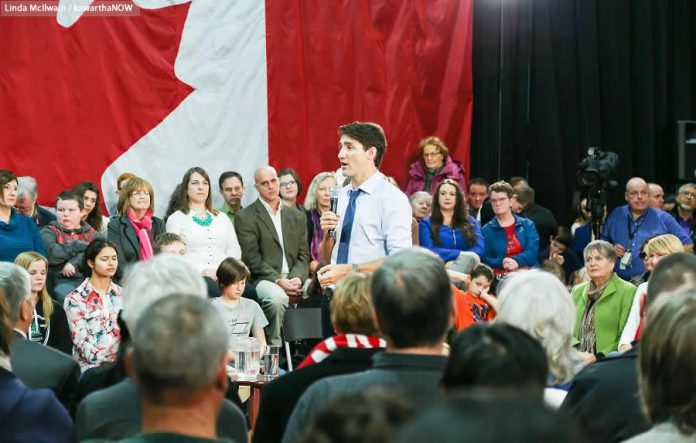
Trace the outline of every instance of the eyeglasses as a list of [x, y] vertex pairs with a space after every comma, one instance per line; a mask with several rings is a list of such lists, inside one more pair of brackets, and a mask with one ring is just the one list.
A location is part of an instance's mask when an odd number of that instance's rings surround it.
[[292, 180], [291, 181], [283, 182], [280, 183], [279, 186], [285, 188], [292, 186], [296, 184], [296, 181]]
[[696, 198], [696, 194], [689, 192], [688, 192], [685, 191], [680, 194], [690, 199]]
[[645, 261], [646, 260], [648, 259], [648, 256], [646, 252], [640, 252], [639, 256], [641, 260]]
[[147, 191], [135, 191], [128, 194], [132, 197], [139, 196], [149, 197], [150, 195], [151, 194]]
[[433, 153], [423, 153], [423, 157], [426, 158], [433, 158], [438, 156], [442, 154], [439, 152], [435, 152]]

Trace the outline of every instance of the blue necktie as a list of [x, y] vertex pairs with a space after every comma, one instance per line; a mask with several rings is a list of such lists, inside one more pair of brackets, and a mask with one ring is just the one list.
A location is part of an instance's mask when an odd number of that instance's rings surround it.
[[355, 214], [356, 200], [362, 189], [355, 189], [349, 192], [349, 201], [346, 212], [344, 217], [338, 251], [337, 254], [337, 264], [344, 264], [348, 263], [348, 254], [352, 228]]

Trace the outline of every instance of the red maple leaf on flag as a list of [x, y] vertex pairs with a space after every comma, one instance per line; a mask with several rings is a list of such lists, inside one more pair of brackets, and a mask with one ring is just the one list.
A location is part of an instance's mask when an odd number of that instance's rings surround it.
[[0, 17], [0, 167], [9, 169], [18, 175], [30, 175], [38, 178], [40, 203], [52, 205], [56, 194], [82, 180], [91, 180], [98, 184], [105, 169], [118, 157], [171, 113], [194, 89], [176, 77], [174, 68], [183, 29], [189, 9], [187, 3], [154, 10], [141, 9], [139, 16], [84, 16], [69, 28], [59, 25], [55, 17]]

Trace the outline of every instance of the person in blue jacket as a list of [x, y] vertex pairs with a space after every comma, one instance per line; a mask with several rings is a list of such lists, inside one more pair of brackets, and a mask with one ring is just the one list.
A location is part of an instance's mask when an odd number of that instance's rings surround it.
[[468, 214], [466, 199], [458, 183], [451, 179], [445, 179], [439, 184], [434, 193], [431, 216], [423, 219], [419, 222], [419, 237], [420, 245], [438, 254], [445, 263], [455, 261], [464, 252], [472, 252], [480, 256], [484, 253], [484, 245], [483, 236], [476, 220]]
[[34, 251], [46, 256], [46, 251], [36, 224], [32, 218], [21, 214], [14, 208], [17, 198], [18, 181], [16, 175], [8, 170], [0, 169], [0, 261], [12, 262], [21, 252]]
[[531, 220], [512, 214], [510, 199], [513, 195], [513, 189], [506, 181], [500, 181], [490, 185], [489, 190], [490, 201], [495, 217], [482, 228], [485, 247], [485, 252], [481, 258], [483, 262], [494, 268], [495, 275], [499, 275], [515, 271], [521, 268], [538, 267], [539, 237], [534, 224]]

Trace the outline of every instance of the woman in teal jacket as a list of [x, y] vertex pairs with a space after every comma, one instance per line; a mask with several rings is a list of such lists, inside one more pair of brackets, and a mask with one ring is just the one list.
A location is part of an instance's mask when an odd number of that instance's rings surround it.
[[499, 181], [489, 186], [489, 191], [491, 206], [496, 217], [482, 228], [485, 248], [482, 261], [492, 267], [497, 275], [525, 268], [538, 266], [539, 238], [535, 225], [531, 220], [517, 216], [512, 213], [510, 200], [513, 194], [513, 189], [507, 182]]
[[623, 280], [613, 271], [616, 258], [616, 254], [611, 244], [602, 240], [597, 240], [588, 244], [584, 251], [585, 265], [591, 281], [573, 287], [572, 297], [576, 307], [575, 339], [579, 342], [580, 351], [605, 355], [611, 352], [617, 351], [620, 337], [628, 318], [637, 287]]

